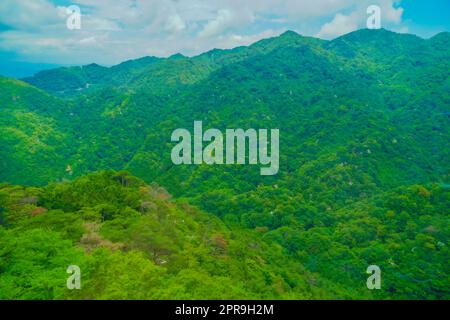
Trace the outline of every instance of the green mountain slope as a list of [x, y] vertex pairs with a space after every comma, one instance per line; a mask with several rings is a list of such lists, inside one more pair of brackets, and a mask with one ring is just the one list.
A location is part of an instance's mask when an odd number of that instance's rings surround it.
[[[397, 299], [414, 298], [442, 299], [448, 297], [448, 277], [446, 273], [449, 250], [445, 244], [448, 240], [448, 220], [443, 212], [449, 200], [449, 191], [436, 185], [431, 187], [415, 186], [396, 190], [325, 215], [312, 208], [291, 221], [290, 225], [271, 231], [261, 227], [253, 230], [236, 226], [227, 226], [218, 218], [195, 209], [183, 201], [174, 201], [164, 189], [156, 185], [148, 185], [124, 172], [107, 171], [80, 178], [71, 183], [53, 184], [43, 188], [23, 188], [4, 184], [0, 186], [0, 206], [2, 210], [0, 230], [0, 286], [0, 299], [251, 299], [368, 299], [372, 298]], [[372, 292], [365, 288], [365, 268], [375, 262], [383, 266], [383, 285], [385, 290]], [[73, 291], [65, 289], [66, 267], [73, 263], [82, 269], [82, 289]]]
[[0, 115], [0, 176], [2, 181], [32, 185], [41, 184], [45, 181], [51, 181], [64, 176], [65, 160], [70, 153], [71, 135], [71, 126], [68, 122], [70, 112], [67, 103], [21, 81], [0, 78], [0, 99], [2, 103]]
[[41, 71], [32, 77], [24, 78], [24, 81], [51, 93], [63, 96], [80, 95], [78, 94], [89, 92], [95, 89], [105, 87], [112, 85], [121, 85], [133, 78], [135, 73], [138, 73], [141, 69], [158, 62], [159, 58], [149, 57], [128, 61], [109, 68], [95, 64], [79, 67], [63, 67], [55, 69]]
[[[342, 287], [331, 288], [333, 284], [325, 279], [319, 279], [296, 262], [275, 242], [266, 242], [258, 232], [246, 230], [230, 230], [218, 218], [201, 212], [183, 202], [171, 201], [170, 196], [164, 189], [156, 185], [148, 186], [141, 181], [122, 173], [105, 172], [77, 179], [73, 183], [52, 185], [42, 189], [32, 188], [27, 189], [4, 185], [0, 188], [1, 204], [6, 210], [4, 217], [5, 229], [0, 226], [1, 288], [0, 299], [51, 299], [55, 298], [140, 299], [196, 299], [214, 298], [218, 299], [257, 298], [262, 299], [339, 297], [347, 290]], [[75, 292], [64, 289], [66, 264], [77, 264], [83, 271], [83, 290]], [[24, 289], [21, 284], [32, 281], [31, 287]]]

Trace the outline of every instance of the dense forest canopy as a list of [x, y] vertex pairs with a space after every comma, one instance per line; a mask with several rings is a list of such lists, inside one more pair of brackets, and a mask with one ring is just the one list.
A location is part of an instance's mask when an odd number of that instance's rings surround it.
[[[22, 81], [0, 78], [0, 286], [0, 299], [133, 299], [330, 299], [448, 299], [450, 295], [449, 245], [450, 171], [450, 33], [441, 33], [428, 40], [384, 30], [360, 30], [330, 41], [300, 36], [293, 32], [231, 50], [214, 50], [192, 58], [176, 55], [169, 58], [145, 57], [108, 68], [97, 65], [46, 70]], [[277, 176], [260, 176], [259, 167], [242, 165], [218, 166], [177, 166], [171, 162], [171, 134], [176, 128], [190, 128], [195, 121], [202, 121], [205, 129], [247, 128], [280, 130], [280, 167]], [[83, 289], [71, 291], [65, 287], [67, 265], [79, 265], [83, 274]], [[367, 266], [378, 265], [382, 271], [382, 290], [367, 290]]]

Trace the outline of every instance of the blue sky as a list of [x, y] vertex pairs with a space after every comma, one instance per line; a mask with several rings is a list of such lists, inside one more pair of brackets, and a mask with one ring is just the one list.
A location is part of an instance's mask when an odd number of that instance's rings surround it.
[[[330, 39], [366, 26], [367, 15], [366, 10], [369, 5], [378, 5], [381, 9], [382, 27], [396, 32], [411, 33], [427, 38], [443, 31], [450, 31], [450, 0], [245, 0], [40, 0], [0, 0], [0, 72], [14, 68], [14, 63], [23, 62], [22, 67], [45, 64], [49, 67], [55, 65], [72, 65], [94, 63], [109, 65], [148, 55], [167, 56], [180, 52], [186, 55], [195, 55], [214, 48], [229, 48], [250, 44], [261, 39], [278, 35], [287, 30], [293, 30], [304, 35]], [[78, 5], [82, 12], [80, 30], [69, 30], [66, 25], [68, 17], [66, 10], [68, 5]]]
[[409, 26], [409, 32], [414, 33], [426, 38], [430, 37], [442, 31], [450, 31], [450, 0], [403, 0], [400, 5], [405, 9], [402, 18], [405, 25]]

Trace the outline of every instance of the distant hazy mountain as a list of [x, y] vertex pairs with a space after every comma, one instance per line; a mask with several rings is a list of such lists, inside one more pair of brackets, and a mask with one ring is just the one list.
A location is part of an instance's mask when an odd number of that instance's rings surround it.
[[15, 78], [17, 79], [32, 76], [37, 73], [44, 70], [48, 69], [52, 69], [58, 67], [57, 65], [53, 64], [32, 63], [19, 61], [11, 58], [10, 55], [0, 52], [0, 75], [6, 77]]

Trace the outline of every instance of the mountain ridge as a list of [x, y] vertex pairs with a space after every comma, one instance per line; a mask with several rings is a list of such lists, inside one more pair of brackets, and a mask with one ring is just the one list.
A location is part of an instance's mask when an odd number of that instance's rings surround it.
[[[191, 57], [176, 54], [168, 58], [144, 57], [137, 59], [125, 61], [117, 65], [109, 67], [104, 67], [94, 63], [85, 66], [73, 67], [65, 67], [42, 71], [33, 76], [22, 79], [24, 81], [56, 94], [73, 96], [88, 91], [89, 87], [106, 86], [110, 83], [116, 85], [121, 85], [140, 77], [138, 70], [144, 68], [151, 72], [155, 64], [164, 64], [176, 61], [180, 63], [200, 63], [201, 68], [205, 67], [214, 69], [217, 63], [219, 68], [224, 61], [224, 57], [234, 57], [238, 60], [244, 58], [248, 53], [253, 51], [260, 54], [264, 53], [279, 47], [306, 45], [317, 48], [324, 46], [330, 48], [341, 45], [355, 46], [355, 44], [361, 45], [360, 41], [384, 41], [380, 46], [380, 50], [384, 51], [393, 44], [399, 42], [408, 44], [417, 41], [416, 46], [432, 42], [441, 46], [445, 44], [446, 32], [429, 39], [423, 39], [414, 35], [397, 33], [384, 29], [376, 30], [362, 29], [344, 35], [332, 40], [324, 40], [312, 37], [305, 37], [293, 31], [287, 31], [279, 36], [263, 39], [245, 47], [241, 46], [231, 49], [213, 49], [204, 53]], [[56, 79], [60, 78], [65, 79], [67, 84], [49, 84], [48, 77]], [[94, 69], [99, 69], [99, 75], [95, 75]], [[417, 49], [405, 47], [405, 50]], [[116, 73], [120, 73], [121, 77], [117, 77]], [[67, 81], [67, 77], [73, 79]], [[187, 64], [188, 70], [191, 65]]]

